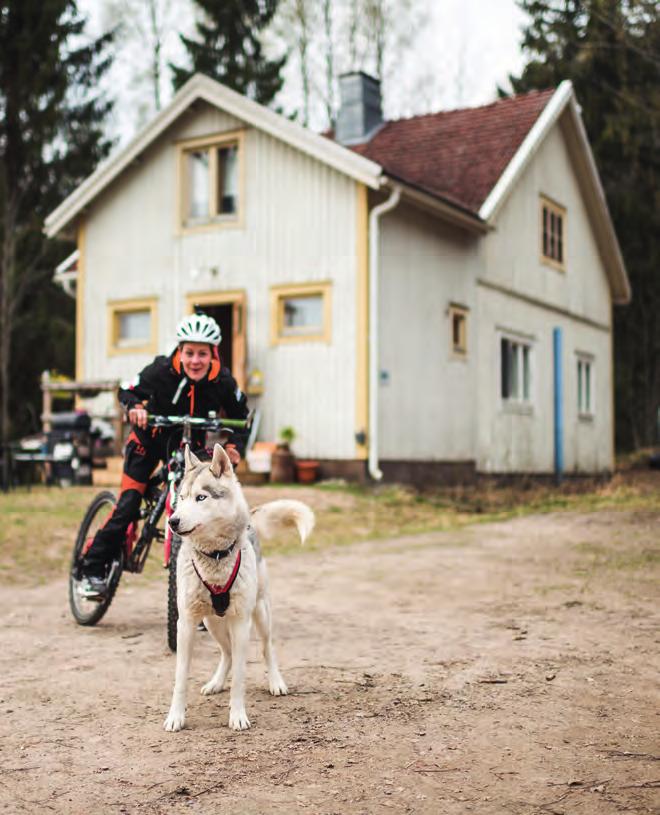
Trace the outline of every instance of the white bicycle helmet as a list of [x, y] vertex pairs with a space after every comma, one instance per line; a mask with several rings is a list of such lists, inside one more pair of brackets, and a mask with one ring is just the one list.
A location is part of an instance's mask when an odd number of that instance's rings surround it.
[[193, 342], [210, 344], [217, 347], [221, 341], [221, 330], [217, 323], [213, 318], [203, 314], [194, 314], [185, 317], [178, 325], [176, 331], [176, 337], [178, 342]]

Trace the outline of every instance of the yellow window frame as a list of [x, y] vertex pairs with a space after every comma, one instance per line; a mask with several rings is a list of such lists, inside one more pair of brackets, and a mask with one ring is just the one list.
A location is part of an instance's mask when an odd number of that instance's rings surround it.
[[[544, 195], [540, 195], [539, 218], [539, 249], [541, 262], [562, 272], [566, 270], [566, 253], [567, 245], [566, 236], [567, 212], [566, 208]], [[553, 214], [561, 219], [562, 226], [561, 231], [562, 257], [561, 261], [545, 253], [543, 241], [544, 231], [544, 209], [548, 210], [549, 215]]]
[[[226, 228], [244, 228], [245, 176], [245, 132], [241, 129], [185, 140], [177, 143], [177, 233], [188, 234]], [[187, 159], [189, 152], [209, 151], [209, 186], [208, 219], [191, 222], [187, 220], [187, 208], [189, 193], [189, 177]], [[238, 161], [238, 208], [236, 214], [217, 214], [218, 206], [218, 149], [237, 145]]]
[[[457, 357], [462, 358], [467, 357], [468, 350], [467, 333], [467, 323], [469, 310], [467, 307], [452, 303], [449, 306], [448, 310], [450, 330], [450, 349], [452, 354]], [[454, 340], [454, 320], [457, 316], [461, 319], [459, 333], [460, 334], [458, 344]]]
[[[108, 333], [107, 350], [108, 356], [131, 354], [156, 353], [158, 344], [158, 320], [157, 297], [109, 301], [107, 305], [107, 315]], [[149, 311], [150, 315], [150, 337], [148, 342], [125, 345], [119, 345], [120, 316], [124, 314]]]
[[[270, 293], [270, 313], [271, 345], [295, 344], [310, 342], [321, 342], [330, 343], [332, 335], [332, 287], [331, 282], [325, 282], [291, 285], [281, 285], [271, 286]], [[294, 297], [311, 297], [313, 296], [321, 296], [323, 305], [322, 311], [323, 317], [323, 323], [319, 331], [312, 333], [304, 333], [287, 335], [283, 333], [284, 323], [284, 306], [286, 299]]]

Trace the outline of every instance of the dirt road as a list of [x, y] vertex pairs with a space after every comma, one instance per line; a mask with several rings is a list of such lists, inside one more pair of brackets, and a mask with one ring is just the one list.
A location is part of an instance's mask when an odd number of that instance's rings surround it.
[[164, 584], [126, 578], [106, 619], [95, 629], [77, 628], [69, 617], [63, 579], [43, 588], [0, 588], [1, 653], [0, 708], [0, 805], [6, 812], [105, 813], [382, 813], [569, 813], [573, 815], [658, 812], [660, 788], [658, 645], [657, 540], [657, 514], [602, 512], [529, 517], [499, 524], [270, 559], [280, 664], [292, 694], [276, 700], [268, 696], [255, 641], [252, 645], [247, 706], [253, 729], [237, 734], [227, 730], [227, 695], [201, 697], [198, 690], [215, 668], [216, 653], [209, 636], [200, 632], [193, 666], [187, 729], [176, 735], [163, 732], [175, 663], [164, 641]]

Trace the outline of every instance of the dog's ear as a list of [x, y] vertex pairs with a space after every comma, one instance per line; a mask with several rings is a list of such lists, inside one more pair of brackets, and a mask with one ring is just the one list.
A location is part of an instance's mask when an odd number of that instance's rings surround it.
[[232, 473], [233, 471], [230, 460], [222, 446], [220, 444], [216, 443], [214, 447], [210, 470], [213, 475], [219, 478], [223, 475]]
[[184, 450], [185, 470], [187, 472], [194, 467], [200, 464], [200, 460], [191, 452], [189, 445], [186, 445]]

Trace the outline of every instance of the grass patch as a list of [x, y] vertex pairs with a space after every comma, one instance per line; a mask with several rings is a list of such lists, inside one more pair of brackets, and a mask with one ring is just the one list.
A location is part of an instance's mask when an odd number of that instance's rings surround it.
[[[313, 551], [330, 546], [346, 545], [360, 541], [459, 529], [471, 524], [498, 521], [531, 514], [562, 511], [591, 512], [603, 510], [648, 512], [653, 515], [660, 512], [660, 473], [628, 474], [618, 475], [606, 484], [567, 483], [560, 488], [529, 485], [525, 488], [501, 487], [486, 484], [476, 487], [439, 490], [422, 493], [400, 486], [371, 487], [333, 483], [315, 487], [249, 488], [249, 498], [253, 505], [282, 496], [299, 497], [311, 504], [317, 515], [317, 527], [307, 547]], [[0, 495], [0, 582], [48, 582], [56, 575], [66, 575], [77, 528], [87, 506], [98, 489], [90, 487], [65, 489], [36, 487], [29, 492], [22, 490]], [[587, 557], [611, 559], [613, 568], [641, 568], [657, 564], [658, 554], [651, 550], [626, 554], [625, 548], [613, 553], [581, 552]], [[148, 579], [162, 576], [160, 543], [155, 542], [144, 575]], [[298, 546], [289, 539], [269, 543], [266, 551], [298, 551]]]
[[593, 571], [599, 569], [618, 570], [632, 570], [651, 571], [660, 564], [660, 549], [656, 548], [637, 547], [640, 541], [620, 540], [613, 540], [610, 545], [588, 542], [577, 544], [575, 548], [581, 554], [589, 558], [589, 570]]

